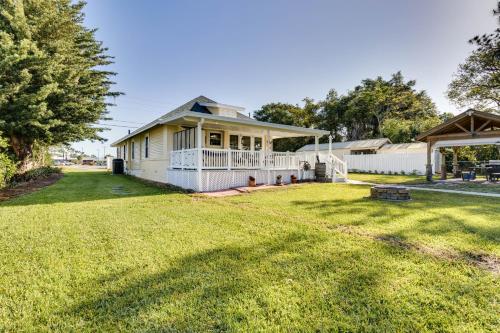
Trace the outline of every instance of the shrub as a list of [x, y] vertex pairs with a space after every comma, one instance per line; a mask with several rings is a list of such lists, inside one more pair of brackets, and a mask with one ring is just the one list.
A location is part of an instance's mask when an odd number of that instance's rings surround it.
[[5, 154], [0, 153], [0, 188], [2, 188], [9, 184], [16, 171], [16, 165], [13, 160], [12, 160]]
[[401, 175], [405, 175], [405, 171], [403, 169], [400, 173]]
[[13, 178], [13, 182], [19, 183], [20, 182], [25, 182], [33, 180], [40, 178], [45, 178], [55, 173], [59, 173], [61, 169], [48, 166], [44, 166], [44, 167], [37, 168], [29, 170], [23, 173], [15, 175]]
[[392, 171], [388, 171], [388, 174], [391, 175], [392, 175]]
[[381, 171], [380, 174], [385, 174], [385, 172], [383, 171]]

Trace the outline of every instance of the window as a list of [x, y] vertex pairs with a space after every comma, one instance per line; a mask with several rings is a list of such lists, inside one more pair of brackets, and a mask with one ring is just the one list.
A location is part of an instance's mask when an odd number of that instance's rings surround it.
[[241, 142], [242, 150], [250, 150], [251, 148], [251, 137], [249, 136], [242, 136], [241, 138]]
[[229, 146], [230, 144], [230, 149], [234, 150], [238, 150], [239, 148], [239, 136], [237, 135], [230, 135], [230, 141]]
[[221, 147], [222, 145], [222, 133], [218, 132], [210, 132], [209, 135], [209, 146], [214, 147]]
[[196, 128], [191, 128], [177, 132], [173, 134], [173, 149], [175, 150], [188, 149], [195, 148], [196, 146]]
[[145, 137], [145, 158], [148, 158], [149, 154], [149, 137]]
[[135, 159], [135, 142], [132, 142], [131, 145], [131, 158], [134, 159]]
[[258, 151], [262, 150], [262, 138], [260, 137], [255, 137], [254, 140], [254, 150]]

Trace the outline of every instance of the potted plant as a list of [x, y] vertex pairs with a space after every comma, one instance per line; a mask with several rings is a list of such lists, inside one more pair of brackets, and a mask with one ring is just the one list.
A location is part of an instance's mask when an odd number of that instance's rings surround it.
[[297, 182], [297, 177], [295, 175], [291, 175], [291, 182], [292, 184], [296, 184]]
[[276, 185], [280, 186], [283, 185], [282, 180], [282, 175], [278, 175], [276, 178]]
[[250, 187], [255, 187], [256, 185], [256, 181], [254, 177], [253, 176], [249, 176], [248, 185]]

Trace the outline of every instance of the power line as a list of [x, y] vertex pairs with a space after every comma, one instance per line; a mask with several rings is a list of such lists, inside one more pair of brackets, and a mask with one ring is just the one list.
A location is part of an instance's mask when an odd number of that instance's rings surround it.
[[111, 119], [107, 120], [100, 120], [103, 121], [111, 121], [116, 122], [127, 123], [136, 124], [143, 125], [144, 123], [130, 121], [120, 120], [114, 119]]
[[136, 129], [140, 127], [135, 126], [128, 126], [112, 124], [104, 124], [94, 123], [94, 125], [96, 125], [104, 127], [109, 127], [107, 126], [113, 127], [117, 127], [126, 128], [133, 129], [131, 128]]

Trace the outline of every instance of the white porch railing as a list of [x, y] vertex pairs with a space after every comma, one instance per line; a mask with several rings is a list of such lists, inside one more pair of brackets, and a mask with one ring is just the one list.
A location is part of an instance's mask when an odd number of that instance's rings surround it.
[[333, 154], [330, 154], [329, 157], [327, 164], [327, 173], [334, 182], [336, 181], [338, 177], [345, 179], [347, 179], [348, 170], [347, 167], [347, 163], [339, 158]]
[[[301, 152], [297, 153], [285, 152], [275, 152], [253, 151], [221, 149], [204, 148], [200, 150], [196, 149], [189, 149], [174, 151], [171, 152], [170, 167], [174, 169], [192, 170], [196, 170], [198, 165], [198, 155], [200, 151], [202, 155], [201, 160], [203, 170], [291, 170], [297, 170], [301, 168], [301, 162], [308, 162], [312, 169], [317, 161], [316, 152]], [[327, 177], [335, 181], [339, 178], [347, 179], [347, 175], [348, 171], [346, 162], [341, 160], [333, 154], [329, 154], [321, 151], [318, 155], [321, 162], [326, 163], [327, 169]]]
[[[281, 152], [271, 152], [257, 151], [235, 150], [224, 149], [202, 148], [201, 153], [202, 169], [224, 169], [228, 170], [235, 169], [278, 169], [283, 170], [298, 169], [300, 161], [308, 161], [313, 167], [316, 160], [314, 152], [301, 153]], [[198, 153], [198, 149], [186, 149], [171, 152], [170, 167], [184, 169], [197, 169]]]

